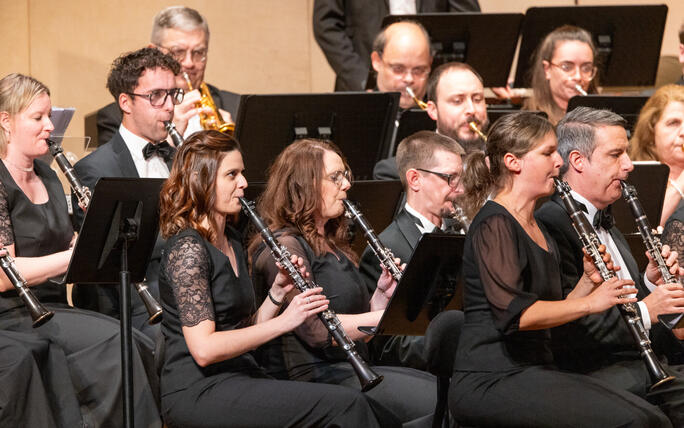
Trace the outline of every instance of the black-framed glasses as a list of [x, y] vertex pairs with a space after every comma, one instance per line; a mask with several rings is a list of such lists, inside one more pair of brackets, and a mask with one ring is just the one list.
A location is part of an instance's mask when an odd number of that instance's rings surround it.
[[161, 47], [164, 49], [177, 61], [181, 64], [187, 56], [188, 52], [190, 52], [192, 62], [197, 63], [204, 63], [207, 58], [207, 48], [200, 48], [189, 51], [187, 49], [177, 48], [173, 48]]
[[439, 172], [429, 170], [420, 168], [416, 168], [416, 170], [436, 175], [445, 180], [449, 186], [449, 187], [453, 188], [457, 188], [459, 184], [460, 180], [460, 174], [450, 174]]
[[597, 71], [597, 67], [592, 63], [585, 63], [578, 65], [572, 62], [568, 61], [564, 61], [558, 64], [550, 62], [551, 65], [559, 68], [566, 74], [570, 75], [575, 74], [577, 69], [579, 68], [580, 74], [584, 77], [590, 79], [595, 76]]
[[184, 97], [184, 90], [180, 88], [174, 88], [170, 89], [158, 89], [154, 90], [147, 94], [140, 94], [129, 92], [127, 94], [144, 98], [147, 98], [150, 103], [152, 107], [162, 107], [166, 103], [167, 97], [171, 96], [171, 100], [174, 105], [178, 105], [183, 101]]
[[333, 182], [338, 187], [342, 188], [345, 178], [351, 186], [353, 180], [351, 172], [348, 169], [343, 171], [337, 171], [327, 176], [327, 178]]

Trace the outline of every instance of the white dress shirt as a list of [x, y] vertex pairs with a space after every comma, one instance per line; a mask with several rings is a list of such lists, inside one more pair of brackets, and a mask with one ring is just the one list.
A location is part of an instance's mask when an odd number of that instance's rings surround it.
[[169, 170], [163, 158], [156, 156], [152, 156], [145, 161], [142, 151], [144, 147], [148, 144], [147, 140], [132, 133], [121, 124], [119, 128], [119, 132], [123, 139], [131, 155], [140, 178], [169, 178]]
[[416, 224], [421, 234], [430, 233], [434, 231], [437, 227], [425, 217], [407, 203], [406, 202], [405, 207], [407, 212], [415, 217], [420, 220], [421, 224]]
[[413, 15], [417, 14], [416, 0], [389, 0], [389, 11], [391, 15]]

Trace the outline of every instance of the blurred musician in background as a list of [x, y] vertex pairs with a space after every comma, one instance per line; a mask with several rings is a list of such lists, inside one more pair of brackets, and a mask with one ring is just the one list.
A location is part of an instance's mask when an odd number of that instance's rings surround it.
[[[49, 89], [39, 81], [21, 74], [11, 74], [0, 80], [0, 217], [0, 240], [37, 298], [56, 314], [46, 324], [34, 329], [27, 309], [6, 274], [0, 274], [0, 330], [32, 349], [51, 402], [54, 424], [65, 427], [82, 426], [120, 426], [123, 421], [121, 391], [120, 327], [116, 320], [97, 313], [70, 307], [67, 302], [66, 287], [49, 279], [66, 273], [75, 239], [62, 186], [54, 171], [37, 158], [48, 153], [47, 139], [54, 128], [50, 119], [51, 105]], [[136, 425], [148, 427], [161, 427], [158, 412], [138, 349], [147, 348], [150, 357], [154, 344], [135, 331], [138, 347], [133, 348], [134, 397]], [[19, 394], [21, 390], [11, 390], [11, 378], [3, 377], [3, 396]], [[40, 409], [41, 396], [21, 396], [26, 401], [36, 400], [33, 410]], [[41, 415], [30, 415], [20, 424], [0, 424], [6, 426], [29, 426], [28, 422]], [[14, 351], [3, 349], [0, 353], [6, 358]], [[24, 383], [35, 382], [27, 377]]]
[[684, 22], [683, 22], [679, 30], [679, 61], [682, 66], [682, 75], [678, 81], [675, 83], [679, 85], [684, 85]]
[[565, 114], [570, 98], [581, 94], [580, 89], [590, 94], [596, 93], [598, 84], [595, 78], [597, 73], [596, 50], [591, 34], [585, 30], [575, 26], [565, 25], [554, 30], [546, 36], [537, 48], [530, 71], [531, 75], [530, 82], [532, 90], [532, 96], [525, 101], [524, 108], [528, 110], [545, 112], [552, 123], [556, 124]]
[[[178, 86], [186, 91], [184, 101], [175, 108], [174, 122], [179, 132], [186, 137], [200, 129], [199, 112], [212, 113], [204, 108], [198, 108], [196, 104], [200, 99], [199, 86], [203, 82], [207, 63], [210, 31], [206, 19], [195, 10], [184, 6], [172, 6], [162, 10], [155, 16], [150, 41], [150, 47], [156, 47], [175, 58], [181, 64], [181, 73], [177, 74]], [[100, 145], [108, 142], [118, 129], [123, 116], [115, 102], [99, 110], [97, 114], [98, 140]], [[214, 101], [226, 122], [232, 122], [237, 116], [240, 98], [239, 94], [219, 89], [211, 85], [207, 85]], [[191, 92], [182, 73], [187, 73], [193, 89]]]
[[[174, 118], [174, 107], [183, 101], [183, 90], [179, 88], [176, 78], [180, 70], [180, 65], [174, 58], [155, 48], [147, 47], [121, 56], [115, 60], [108, 77], [107, 86], [123, 115], [122, 121], [111, 140], [75, 164], [74, 169], [84, 185], [92, 190], [100, 177], [168, 178], [175, 149], [166, 142], [167, 132], [163, 123]], [[73, 305], [98, 311], [114, 317], [119, 318], [119, 291], [117, 287], [75, 284], [73, 294]], [[154, 339], [159, 331], [159, 326], [147, 324], [148, 313], [137, 293], [132, 293], [133, 326]], [[161, 242], [157, 243], [146, 272], [146, 282], [153, 297], [159, 298], [157, 282]], [[75, 214], [77, 226], [82, 222], [83, 213], [79, 211]]]
[[356, 0], [314, 0], [313, 23], [314, 35], [319, 46], [325, 55], [328, 62], [336, 74], [335, 91], [361, 91], [365, 89], [368, 75], [373, 41], [381, 29], [383, 18], [387, 15], [398, 15], [441, 12], [480, 12], [478, 0], [402, 0], [378, 1]]

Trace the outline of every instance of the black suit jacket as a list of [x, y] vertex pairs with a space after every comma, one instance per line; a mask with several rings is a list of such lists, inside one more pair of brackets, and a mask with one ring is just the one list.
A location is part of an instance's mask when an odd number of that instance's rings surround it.
[[[123, 139], [117, 129], [111, 140], [75, 164], [74, 169], [82, 184], [93, 190], [100, 177], [121, 177], [140, 178], [133, 159]], [[73, 301], [75, 306], [97, 311], [119, 318], [118, 287], [109, 286], [81, 285], [75, 284], [73, 291]], [[146, 273], [146, 279], [148, 287], [155, 298], [159, 299], [158, 286], [159, 263], [164, 242], [158, 236]], [[141, 300], [137, 297], [137, 293], [132, 293], [132, 302], [134, 314], [139, 313], [144, 314], [145, 310]], [[81, 209], [74, 208], [74, 220], [77, 232], [83, 220], [83, 213]], [[72, 192], [72, 206], [77, 207], [77, 199]], [[172, 164], [172, 160], [166, 163], [170, 170]], [[139, 324], [133, 326], [140, 328]]]
[[[111, 103], [106, 106], [98, 110], [96, 114], [97, 132], [97, 137], [98, 146], [103, 145], [111, 139], [118, 130], [122, 120], [122, 114], [117, 103]], [[230, 113], [234, 121], [237, 120], [237, 116], [240, 100], [240, 95], [232, 92], [220, 90], [214, 86], [207, 84], [208, 87], [217, 107]]]
[[[373, 41], [381, 29], [383, 18], [389, 14], [389, 0], [314, 0], [313, 25], [315, 39], [325, 55], [328, 62], [337, 75], [335, 91], [364, 91], [370, 65], [370, 57]], [[416, 9], [418, 13], [444, 12], [465, 12], [480, 11], [478, 0], [416, 0]]]
[[[605, 312], [584, 317], [573, 322], [553, 329], [554, 354], [557, 362], [561, 368], [577, 371], [593, 371], [617, 359], [624, 358], [639, 358], [635, 343], [617, 308], [613, 307]], [[572, 290], [583, 273], [583, 259], [582, 246], [570, 219], [558, 194], [554, 194], [535, 214], [536, 219], [543, 224], [559, 245], [563, 293], [566, 297]], [[609, 231], [625, 263], [622, 269], [627, 269], [637, 288], [637, 299], [642, 300], [649, 292], [638, 269], [637, 263], [631, 254], [628, 244], [618, 228], [614, 227]], [[658, 322], [650, 328], [654, 351], [660, 355], [667, 355], [672, 359], [681, 358], [674, 354], [681, 352], [671, 331]]]

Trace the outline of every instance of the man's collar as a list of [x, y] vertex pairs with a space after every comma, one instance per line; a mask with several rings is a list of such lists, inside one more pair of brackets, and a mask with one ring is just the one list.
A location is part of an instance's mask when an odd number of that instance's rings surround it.
[[599, 210], [599, 209], [586, 199], [575, 191], [571, 189], [571, 195], [577, 202], [581, 203], [586, 206], [587, 212], [587, 217], [591, 222], [594, 217]]
[[433, 231], [437, 226], [431, 222], [424, 216], [415, 209], [409, 205], [408, 201], [405, 205], [405, 208], [407, 212], [417, 218], [421, 223], [416, 225], [422, 233], [428, 233]]
[[143, 159], [142, 150], [147, 145], [149, 141], [133, 133], [125, 127], [122, 122], [119, 128], [119, 132], [133, 158], [136, 159]]

